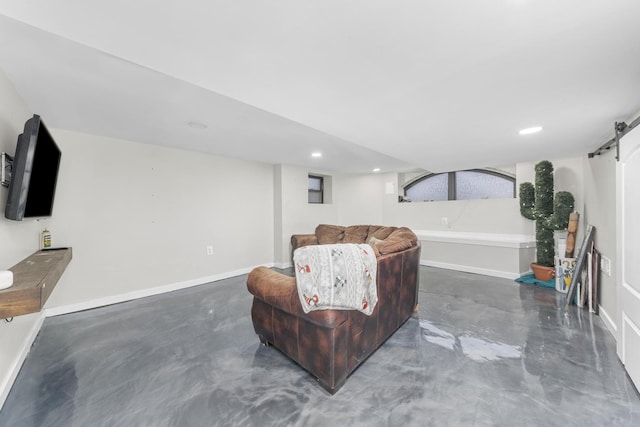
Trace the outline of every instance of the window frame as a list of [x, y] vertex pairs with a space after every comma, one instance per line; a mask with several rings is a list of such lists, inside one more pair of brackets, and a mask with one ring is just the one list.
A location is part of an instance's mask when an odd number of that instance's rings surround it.
[[[311, 204], [324, 204], [324, 177], [320, 175], [308, 174], [308, 203]], [[310, 179], [315, 179], [319, 180], [320, 184], [320, 190], [312, 189], [309, 183]], [[320, 194], [319, 201], [313, 201], [311, 195], [314, 194]]]
[[[507, 173], [489, 169], [473, 168], [475, 169], [470, 169], [455, 171], [434, 173], [428, 172], [413, 179], [403, 185], [403, 193], [406, 198], [406, 192], [412, 187], [434, 176], [447, 174], [448, 182], [448, 200], [437, 200], [440, 201], [449, 201], [458, 200], [457, 195], [456, 174], [459, 172], [473, 172], [496, 176], [507, 180], [513, 182], [513, 193], [512, 198], [516, 198], [517, 194], [516, 183], [516, 178]], [[466, 199], [469, 200], [483, 200], [481, 199]]]

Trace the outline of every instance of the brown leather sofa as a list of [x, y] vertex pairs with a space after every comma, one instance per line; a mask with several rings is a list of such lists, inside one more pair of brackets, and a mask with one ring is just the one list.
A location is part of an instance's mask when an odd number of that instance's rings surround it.
[[304, 313], [297, 292], [295, 279], [264, 267], [257, 267], [248, 275], [247, 288], [254, 296], [251, 314], [255, 331], [264, 345], [272, 345], [288, 356], [316, 377], [322, 386], [332, 394], [344, 384], [348, 376], [411, 316], [417, 304], [420, 245], [416, 235], [406, 227], [390, 227], [367, 225], [349, 226], [319, 225], [314, 234], [294, 235], [291, 240], [293, 249], [306, 245], [336, 243], [371, 243], [377, 258], [377, 282], [378, 302], [372, 314], [368, 316], [356, 310], [323, 310]]

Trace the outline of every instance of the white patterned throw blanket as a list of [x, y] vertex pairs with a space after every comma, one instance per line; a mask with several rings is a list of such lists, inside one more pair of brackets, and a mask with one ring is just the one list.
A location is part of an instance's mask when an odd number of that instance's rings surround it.
[[377, 302], [377, 289], [376, 284], [377, 262], [372, 247], [366, 244], [325, 244], [301, 247], [295, 250], [294, 255], [297, 287], [303, 310], [307, 313], [312, 310], [339, 309], [346, 310], [355, 309], [367, 315], [371, 314]]

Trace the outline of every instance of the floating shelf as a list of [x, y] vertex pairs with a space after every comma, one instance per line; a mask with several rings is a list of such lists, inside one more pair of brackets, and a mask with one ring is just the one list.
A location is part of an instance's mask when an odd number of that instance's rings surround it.
[[14, 276], [12, 287], [0, 291], [0, 319], [42, 311], [41, 310], [72, 258], [72, 248], [55, 248], [36, 252], [11, 268]]

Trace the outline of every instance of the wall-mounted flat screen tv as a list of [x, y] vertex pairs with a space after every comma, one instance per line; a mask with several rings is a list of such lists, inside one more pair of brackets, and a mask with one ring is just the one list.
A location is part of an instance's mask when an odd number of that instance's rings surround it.
[[12, 220], [20, 221], [26, 218], [37, 218], [48, 217], [52, 215], [54, 199], [61, 156], [61, 152], [39, 115], [35, 115], [25, 123], [23, 134], [19, 135], [13, 162], [7, 202], [5, 212], [5, 217]]

